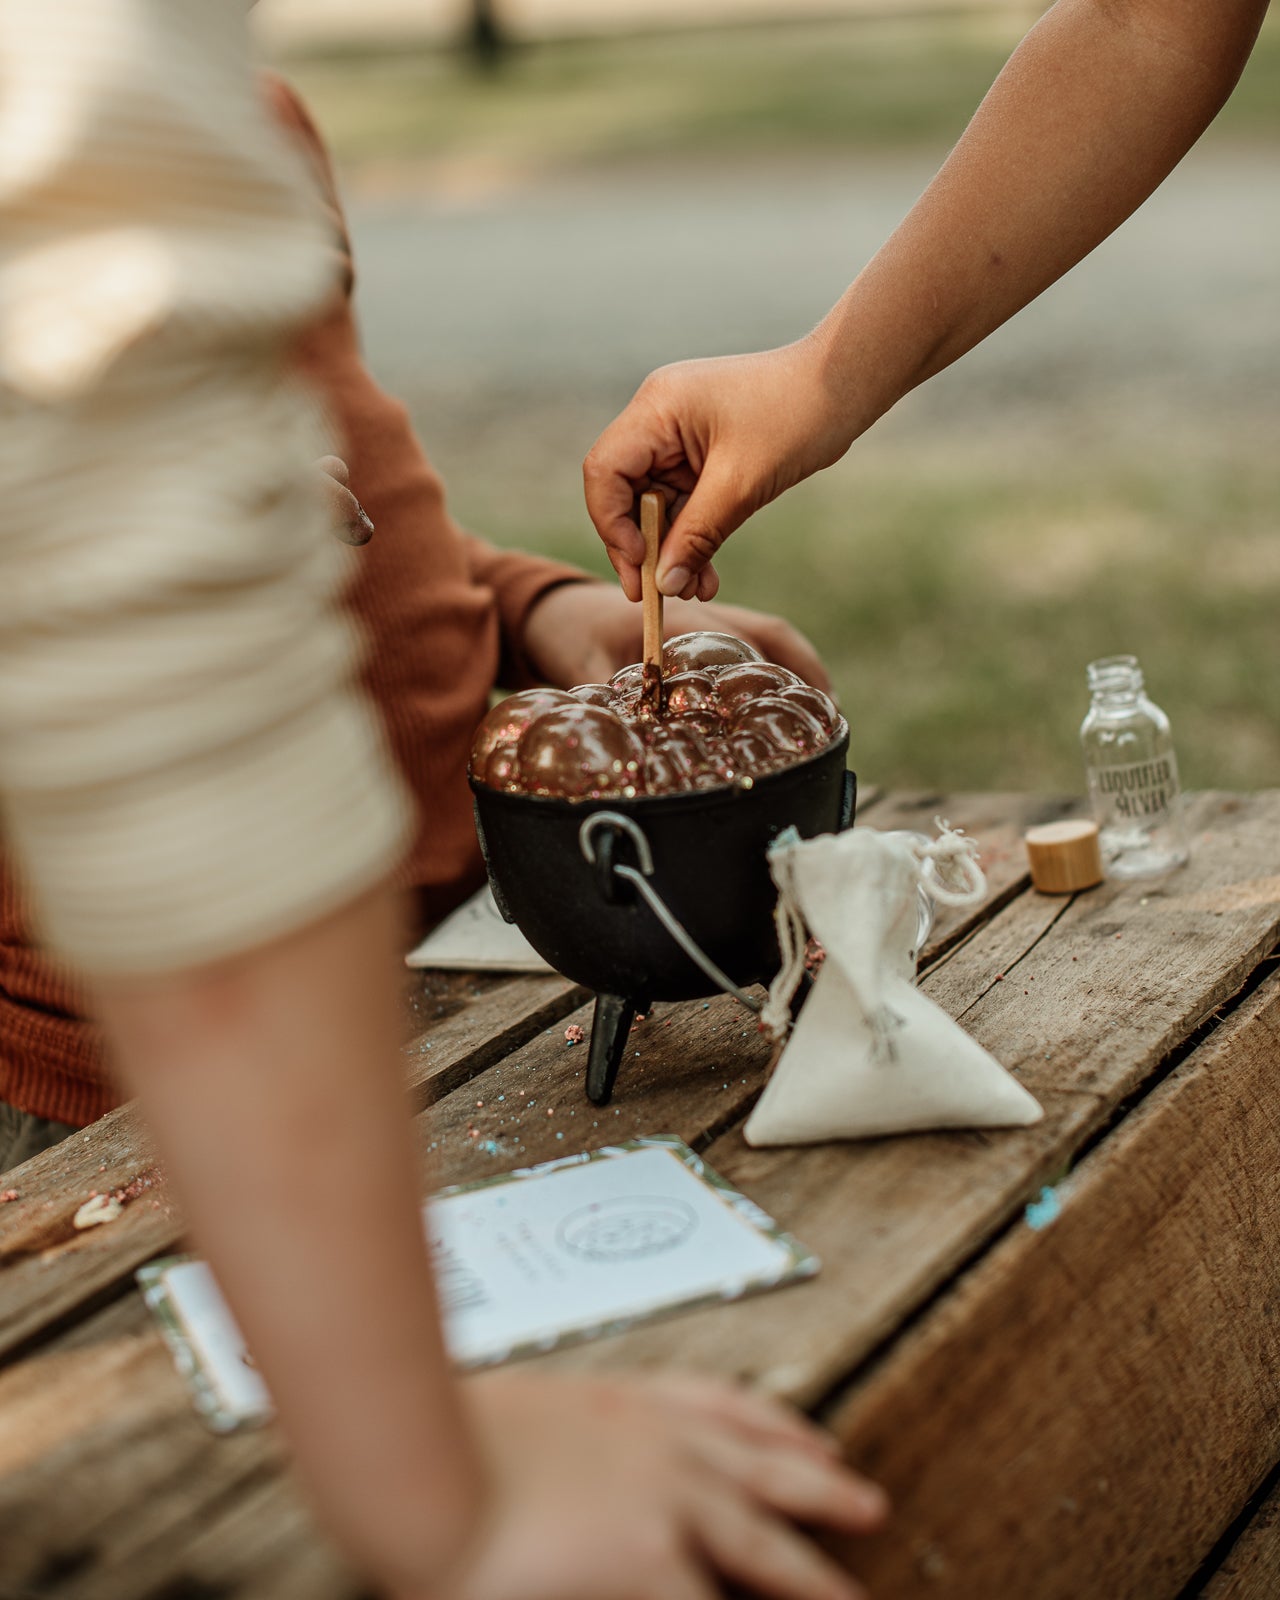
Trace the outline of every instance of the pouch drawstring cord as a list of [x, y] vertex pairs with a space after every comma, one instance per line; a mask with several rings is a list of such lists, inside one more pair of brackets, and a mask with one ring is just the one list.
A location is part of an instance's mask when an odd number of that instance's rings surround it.
[[779, 858], [787, 880], [780, 884], [774, 917], [781, 962], [779, 971], [773, 980], [760, 1015], [760, 1030], [776, 1045], [786, 1038], [792, 1022], [791, 1005], [805, 973], [808, 938], [806, 924], [793, 894], [791, 873]]
[[[782, 875], [774, 916], [781, 963], [760, 1013], [760, 1029], [776, 1047], [786, 1039], [792, 1025], [792, 1003], [805, 974], [809, 932], [794, 894], [789, 862], [778, 846], [798, 842], [782, 835], [769, 854], [776, 857], [775, 882]], [[919, 865], [919, 883], [937, 904], [960, 908], [979, 902], [987, 892], [987, 880], [980, 864], [977, 844], [962, 829], [937, 816], [938, 839], [928, 842], [913, 840], [911, 846]], [[891, 1038], [885, 1038], [889, 1056], [893, 1054]]]
[[987, 892], [987, 881], [980, 864], [978, 846], [961, 828], [954, 828], [942, 817], [934, 817], [941, 836], [933, 842], [912, 844], [921, 865], [921, 885], [938, 904], [961, 908], [979, 902]]

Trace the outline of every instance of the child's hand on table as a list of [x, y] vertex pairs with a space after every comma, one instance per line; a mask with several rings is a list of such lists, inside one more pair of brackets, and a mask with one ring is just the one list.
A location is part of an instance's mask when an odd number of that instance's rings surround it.
[[[854, 1600], [865, 1593], [796, 1524], [855, 1534], [879, 1529], [888, 1513], [884, 1493], [843, 1466], [831, 1439], [788, 1408], [727, 1384], [690, 1376], [586, 1380], [503, 1371], [466, 1380], [464, 1388], [488, 1472], [491, 1506], [476, 1549], [456, 1581], [430, 1600], [713, 1600], [726, 1582], [777, 1600]], [[405, 1594], [396, 1600], [429, 1600], [424, 1594]]]
[[[620, 668], [641, 659], [643, 622], [641, 609], [610, 585], [574, 582], [552, 589], [535, 604], [525, 621], [524, 652], [536, 672], [555, 687], [569, 688], [581, 683], [606, 681]], [[766, 658], [796, 672], [808, 682], [827, 692], [830, 678], [811, 643], [784, 619], [743, 608], [721, 604], [701, 604], [669, 600], [664, 609], [664, 630], [668, 638], [698, 629], [731, 633], [754, 645]]]

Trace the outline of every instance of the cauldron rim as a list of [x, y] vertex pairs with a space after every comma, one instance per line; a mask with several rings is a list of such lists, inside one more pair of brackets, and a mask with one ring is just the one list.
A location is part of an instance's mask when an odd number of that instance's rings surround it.
[[496, 788], [468, 773], [468, 782], [471, 792], [514, 804], [538, 806], [548, 812], [587, 814], [592, 809], [621, 809], [642, 808], [648, 812], [663, 807], [672, 812], [682, 809], [704, 809], [718, 800], [744, 800], [824, 759], [829, 759], [837, 748], [847, 755], [850, 733], [846, 719], [841, 717], [827, 745], [797, 761], [754, 780], [749, 788], [736, 783], [728, 783], [709, 788], [654, 794], [584, 796], [577, 799]]

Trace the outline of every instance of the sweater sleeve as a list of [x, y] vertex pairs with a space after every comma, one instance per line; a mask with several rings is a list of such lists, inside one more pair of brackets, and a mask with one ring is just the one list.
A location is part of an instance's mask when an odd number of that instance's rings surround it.
[[[549, 591], [564, 584], [597, 581], [577, 568], [533, 553], [497, 547], [456, 527], [449, 518], [450, 533], [461, 542], [470, 579], [492, 594], [498, 621], [501, 650], [496, 682], [503, 688], [522, 689], [539, 682], [523, 646], [526, 619], [535, 604]], [[359, 431], [351, 414], [355, 402], [362, 402], [364, 412], [379, 411], [383, 430], [400, 436], [398, 450], [387, 446], [377, 452], [377, 467], [394, 454], [397, 475], [409, 477], [416, 514], [424, 525], [446, 519], [443, 487], [414, 439], [404, 414], [385, 415], [389, 403], [363, 369], [357, 372], [351, 362], [341, 396], [330, 395], [331, 405], [339, 431], [349, 439]], [[284, 80], [268, 74], [263, 85], [275, 117], [294, 137], [311, 164], [338, 244], [346, 301], [353, 296], [355, 274], [347, 227], [329, 154], [306, 105]], [[322, 375], [322, 363], [304, 349], [304, 360], [311, 360], [316, 377]], [[360, 490], [374, 500], [378, 489]]]
[[466, 535], [468, 559], [473, 577], [493, 593], [498, 613], [502, 649], [498, 680], [500, 687], [516, 690], [532, 687], [541, 681], [529, 660], [524, 645], [526, 620], [536, 603], [551, 590], [569, 583], [584, 583], [600, 581], [576, 567], [525, 552], [496, 547], [473, 535]]
[[411, 812], [358, 679], [361, 644], [336, 602], [350, 558], [329, 536], [310, 463], [322, 448], [308, 397], [284, 375], [289, 342], [332, 292], [332, 250], [301, 173], [267, 124], [248, 73], [244, 8], [198, 0], [0, 0], [0, 628], [0, 795], [6, 833], [24, 867], [48, 941], [86, 972], [144, 973], [201, 964], [287, 932], [353, 897], [392, 869], [406, 839]]

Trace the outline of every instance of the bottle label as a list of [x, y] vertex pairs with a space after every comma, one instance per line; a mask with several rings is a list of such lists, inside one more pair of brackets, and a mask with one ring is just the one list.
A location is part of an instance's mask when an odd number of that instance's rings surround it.
[[1093, 778], [1095, 791], [1116, 819], [1131, 823], [1158, 822], [1169, 818], [1180, 793], [1175, 757], [1170, 753], [1147, 762], [1095, 768]]

